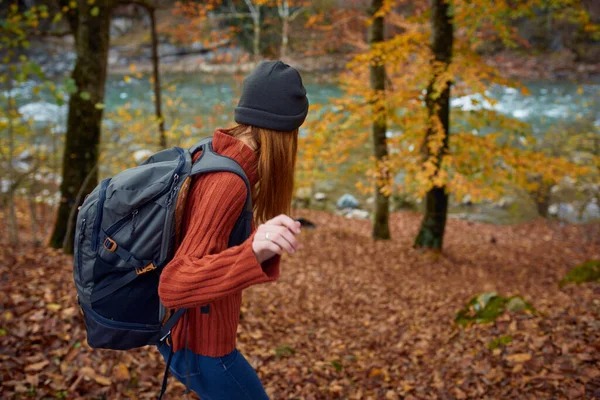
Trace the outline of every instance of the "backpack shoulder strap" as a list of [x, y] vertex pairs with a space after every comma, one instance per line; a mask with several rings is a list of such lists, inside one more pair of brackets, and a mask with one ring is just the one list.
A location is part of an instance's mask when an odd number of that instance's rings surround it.
[[230, 172], [239, 176], [245, 183], [247, 190], [247, 196], [244, 208], [246, 212], [252, 212], [252, 200], [250, 184], [244, 171], [240, 165], [234, 160], [228, 157], [217, 154], [212, 147], [212, 138], [208, 138], [200, 142], [191, 148], [189, 152], [202, 150], [202, 153], [198, 160], [193, 164], [190, 174], [190, 176], [212, 172]]
[[204, 139], [197, 143], [189, 149], [189, 151], [192, 157], [193, 157], [195, 153], [203, 147], [201, 146], [203, 146], [208, 143], [211, 143], [213, 138], [212, 137], [208, 137]]
[[252, 197], [250, 184], [246, 175], [242, 167], [234, 160], [228, 157], [220, 155], [213, 150], [211, 137], [202, 141], [190, 149], [190, 152], [202, 150], [202, 154], [193, 165], [189, 176], [213, 172], [230, 172], [239, 176], [245, 184], [247, 189], [246, 199], [243, 210], [230, 236], [228, 247], [238, 245], [244, 242], [251, 234], [253, 215]]

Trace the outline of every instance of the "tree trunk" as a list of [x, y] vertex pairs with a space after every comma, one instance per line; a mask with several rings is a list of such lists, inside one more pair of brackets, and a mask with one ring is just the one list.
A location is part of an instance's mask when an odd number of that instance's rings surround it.
[[[433, 74], [428, 87], [426, 97], [426, 105], [428, 110], [429, 122], [422, 149], [425, 161], [434, 156], [436, 168], [440, 168], [443, 156], [448, 152], [449, 134], [450, 94], [451, 82], [447, 82], [440, 94], [434, 85], [440, 74], [446, 71], [452, 59], [453, 37], [453, 23], [449, 11], [449, 3], [445, 0], [431, 0], [432, 51], [434, 56], [433, 65]], [[424, 247], [442, 250], [444, 234], [447, 217], [448, 203], [448, 195], [444, 186], [432, 188], [426, 195], [425, 202], [425, 212], [420, 229], [415, 241], [415, 247]], [[436, 154], [431, 154], [428, 144], [429, 139], [438, 133], [435, 128], [437, 119], [441, 124], [444, 136], [442, 147]]]
[[[96, 107], [96, 103], [103, 103], [104, 97], [109, 45], [109, 34], [111, 14], [114, 0], [98, 0], [91, 6], [87, 0], [78, 0], [78, 18], [76, 35], [76, 47], [77, 57], [75, 67], [72, 75], [77, 87], [78, 91], [70, 96], [69, 109], [62, 168], [61, 199], [54, 229], [50, 242], [51, 247], [60, 248], [65, 240], [69, 214], [72, 208], [77, 206], [76, 201], [77, 193], [83, 185], [86, 177], [96, 164], [98, 159], [102, 117], [103, 113], [102, 107]], [[84, 189], [85, 194], [90, 193], [97, 184], [97, 172], [95, 172]], [[64, 252], [72, 253], [73, 238], [75, 230], [72, 226], [70, 238], [66, 238], [67, 247]], [[92, 15], [91, 9], [98, 7], [98, 15]]]
[[260, 45], [261, 25], [260, 16], [261, 6], [256, 4], [255, 10], [252, 14], [254, 32], [253, 45], [253, 55], [255, 60], [258, 60], [260, 56]]
[[19, 241], [18, 222], [16, 213], [15, 194], [15, 179], [16, 181], [15, 171], [13, 166], [15, 131], [14, 133], [15, 101], [12, 96], [13, 84], [12, 79], [12, 67], [9, 62], [8, 77], [7, 76], [8, 87], [7, 106], [8, 124], [8, 172], [8, 177], [9, 187], [7, 195], [8, 228], [9, 234], [9, 243], [14, 246], [17, 246]]
[[30, 188], [28, 203], [29, 201], [30, 216], [31, 220], [32, 238], [34, 246], [36, 247], [40, 246], [41, 242], [39, 234], [37, 213], [37, 209], [36, 205], [35, 200], [36, 193]]
[[289, 5], [287, 0], [283, 0], [282, 4], [280, 8], [280, 15], [282, 23], [282, 40], [280, 50], [280, 58], [282, 59], [287, 56], [287, 52], [289, 37], [289, 21], [290, 17], [289, 12]]
[[[375, 209], [372, 234], [374, 239], [379, 240], [383, 240], [390, 239], [389, 220], [389, 197], [382, 192], [382, 188], [377, 181], [375, 184]], [[374, 154], [377, 162], [383, 161], [387, 158], [388, 154], [386, 133], [387, 129], [387, 118], [384, 110], [379, 109], [380, 105], [374, 104], [372, 112], [375, 116], [372, 127], [372, 132], [374, 148]], [[385, 85], [386, 77], [385, 64], [370, 64], [370, 81], [371, 89], [375, 92], [385, 95]], [[374, 19], [370, 28], [370, 32], [369, 38], [371, 49], [377, 44], [384, 41], [384, 18], [381, 16]], [[383, 0], [373, 0], [371, 10], [371, 15], [374, 15], [383, 5]], [[382, 181], [386, 182], [389, 180], [389, 176], [384, 176]]]
[[551, 198], [551, 186], [543, 181], [542, 177], [536, 177], [535, 180], [539, 185], [538, 189], [529, 194], [530, 195], [536, 206], [537, 211], [539, 216], [545, 219], [549, 217], [549, 210]]
[[150, 7], [147, 8], [150, 17], [151, 25], [152, 56], [155, 102], [155, 112], [158, 123], [159, 137], [159, 145], [161, 149], [167, 149], [167, 142], [164, 119], [162, 113], [161, 87], [160, 80], [159, 60], [158, 49], [158, 36], [156, 26], [155, 9]]

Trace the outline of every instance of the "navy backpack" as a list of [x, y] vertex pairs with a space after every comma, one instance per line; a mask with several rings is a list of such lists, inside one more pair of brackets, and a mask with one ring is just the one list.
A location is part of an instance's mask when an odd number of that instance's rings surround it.
[[[172, 328], [187, 309], [179, 309], [170, 315], [158, 298], [159, 274], [173, 256], [180, 238], [181, 217], [192, 176], [219, 171], [235, 173], [243, 179], [247, 188], [245, 206], [229, 238], [229, 246], [239, 245], [251, 235], [252, 204], [248, 179], [239, 164], [230, 158], [219, 155], [212, 149], [212, 138], [207, 138], [188, 150], [176, 147], [158, 152], [141, 164], [102, 181], [85, 199], [78, 213], [75, 237], [73, 271], [79, 305], [83, 312], [88, 344], [93, 348], [125, 350], [151, 345], [157, 345], [168, 337]], [[167, 363], [161, 396], [165, 390], [170, 358]], [[202, 152], [197, 161], [192, 161], [197, 150]], [[209, 306], [203, 306], [202, 313], [209, 313]]]

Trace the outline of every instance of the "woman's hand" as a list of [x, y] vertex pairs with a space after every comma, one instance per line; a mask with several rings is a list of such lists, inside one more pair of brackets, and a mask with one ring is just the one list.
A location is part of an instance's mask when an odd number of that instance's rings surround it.
[[252, 244], [252, 248], [260, 264], [277, 255], [281, 255], [284, 251], [292, 255], [298, 248], [298, 242], [296, 235], [300, 233], [301, 224], [286, 215], [282, 214], [270, 220], [263, 224], [259, 225]]

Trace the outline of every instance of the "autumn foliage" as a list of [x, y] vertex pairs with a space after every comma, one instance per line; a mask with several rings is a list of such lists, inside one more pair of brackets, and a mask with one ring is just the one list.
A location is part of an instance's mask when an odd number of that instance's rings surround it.
[[[391, 227], [397, 233], [390, 242], [372, 242], [368, 221], [352, 221], [323, 212], [295, 211], [293, 215], [306, 217], [317, 224], [317, 229], [302, 232], [303, 250], [284, 260], [281, 277], [276, 285], [257, 286], [245, 292], [237, 346], [256, 369], [272, 399], [348, 399], [529, 398], [593, 398], [600, 392], [598, 330], [600, 284], [568, 285], [559, 290], [559, 280], [573, 265], [588, 259], [600, 259], [600, 226], [562, 227], [541, 221], [516, 227], [501, 227], [450, 220], [444, 256], [425, 255], [410, 249], [420, 216], [412, 213], [392, 214]], [[24, 246], [14, 251], [2, 246], [0, 269], [0, 369], [2, 398], [155, 398], [165, 365], [154, 347], [125, 352], [90, 349], [86, 344], [82, 317], [78, 310], [71, 281], [71, 258], [57, 251]], [[453, 323], [456, 314], [475, 293], [496, 292], [505, 296], [520, 295], [541, 314], [507, 312], [494, 322], [463, 328]], [[185, 398], [183, 385], [171, 378], [166, 399]]]
[[[542, 182], [551, 181], [555, 183], [566, 177], [577, 178], [593, 172], [589, 164], [583, 165], [563, 157], [552, 156], [538, 151], [533, 147], [537, 141], [528, 125], [492, 110], [496, 103], [487, 90], [493, 85], [512, 87], [527, 95], [527, 88], [517, 81], [506, 78], [494, 67], [486, 63], [479, 50], [484, 45], [497, 40], [507, 46], [529, 46], [510, 25], [515, 18], [531, 16], [535, 9], [549, 9], [557, 19], [567, 19], [581, 24], [591, 37], [598, 37], [600, 27], [592, 23], [580, 2], [560, 2], [528, 1], [515, 6], [505, 2], [471, 1], [452, 1], [452, 16], [456, 31], [453, 60], [448, 69], [436, 74], [435, 89], [439, 94], [448, 83], [453, 83], [452, 98], [467, 98], [471, 102], [466, 108], [453, 108], [451, 117], [450, 150], [442, 159], [439, 165], [435, 156], [445, 137], [439, 119], [428, 119], [423, 94], [438, 65], [431, 62], [432, 54], [429, 45], [431, 32], [427, 23], [428, 9], [425, 2], [411, 2], [412, 14], [405, 11], [409, 2], [386, 1], [380, 11], [387, 19], [389, 38], [383, 43], [370, 50], [359, 30], [336, 37], [355, 47], [357, 53], [340, 79], [345, 95], [313, 110], [321, 115], [310, 127], [312, 134], [304, 139], [300, 174], [308, 187], [323, 175], [351, 162], [351, 171], [364, 171], [368, 179], [357, 184], [366, 193], [373, 191], [373, 181], [387, 194], [401, 192], [421, 199], [432, 187], [444, 187], [459, 200], [468, 194], [475, 201], [498, 198], [508, 189], [518, 187], [530, 191], [536, 191]], [[349, 157], [369, 147], [369, 125], [385, 114], [390, 125], [388, 141], [390, 156], [383, 160]], [[343, 9], [334, 17], [316, 16], [309, 23], [320, 25], [321, 29], [334, 31], [349, 20], [358, 19], [370, 24], [364, 13], [350, 9]], [[368, 66], [374, 63], [385, 66], [389, 85], [384, 93], [372, 91], [368, 85]], [[428, 125], [433, 125], [435, 134], [423, 141]], [[431, 156], [422, 160], [425, 146]], [[332, 160], [325, 166], [321, 160]]]

